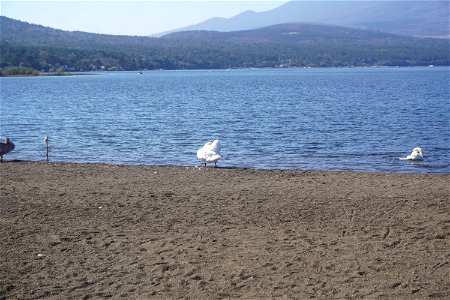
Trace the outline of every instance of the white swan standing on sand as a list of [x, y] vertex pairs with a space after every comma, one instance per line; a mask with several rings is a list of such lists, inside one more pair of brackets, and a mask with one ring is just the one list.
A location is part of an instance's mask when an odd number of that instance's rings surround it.
[[423, 161], [423, 153], [421, 148], [419, 147], [415, 147], [417, 148], [414, 148], [411, 154], [406, 157], [400, 158], [402, 160], [422, 161]]
[[217, 162], [221, 157], [220, 155], [221, 145], [219, 140], [214, 140], [213, 142], [209, 141], [201, 148], [197, 151], [197, 155], [198, 159], [202, 160], [206, 166], [207, 163], [211, 163], [214, 162], [215, 166], [217, 166]]
[[0, 162], [3, 162], [3, 155], [8, 153], [14, 150], [15, 149], [15, 145], [14, 143], [10, 141], [10, 139], [6, 137], [4, 141], [0, 142]]

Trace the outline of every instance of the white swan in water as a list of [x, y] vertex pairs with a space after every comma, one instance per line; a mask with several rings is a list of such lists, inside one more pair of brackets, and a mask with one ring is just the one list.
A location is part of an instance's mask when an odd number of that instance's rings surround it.
[[198, 159], [202, 160], [205, 164], [214, 162], [215, 166], [217, 166], [217, 162], [221, 157], [220, 155], [221, 145], [219, 140], [213, 140], [215, 141], [210, 142], [212, 141], [207, 142], [204, 146], [197, 151], [197, 155]]
[[14, 143], [10, 141], [10, 139], [6, 137], [4, 141], [0, 142], [0, 162], [3, 162], [3, 155], [8, 153], [14, 150], [15, 148], [15, 147]]
[[414, 148], [411, 154], [406, 157], [400, 158], [402, 160], [407, 160], [422, 161], [423, 159], [423, 153], [421, 148], [419, 147], [415, 147], [417, 148]]

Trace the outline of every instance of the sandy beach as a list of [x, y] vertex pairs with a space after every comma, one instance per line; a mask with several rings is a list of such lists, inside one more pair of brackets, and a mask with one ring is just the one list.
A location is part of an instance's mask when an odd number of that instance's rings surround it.
[[238, 169], [191, 167], [127, 166], [117, 165], [18, 162], [1, 163], [0, 208], [0, 236], [1, 246], [0, 281], [0, 299], [345, 299], [450, 299], [450, 252], [449, 175], [430, 175]]

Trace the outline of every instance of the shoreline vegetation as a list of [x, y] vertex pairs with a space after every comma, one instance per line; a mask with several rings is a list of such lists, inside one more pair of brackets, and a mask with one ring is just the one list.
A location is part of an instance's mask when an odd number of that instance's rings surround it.
[[0, 244], [4, 252], [0, 274], [0, 298], [105, 298], [110, 297], [174, 299], [248, 298], [320, 298], [447, 299], [450, 295], [448, 242], [449, 230], [448, 174], [414, 174], [335, 172], [291, 170], [263, 170], [202, 167], [146, 166], [8, 161], [1, 165]]
[[26, 67], [20, 67], [12, 67], [0, 68], [0, 77], [22, 77], [43, 76], [72, 76], [73, 74], [61, 70], [46, 72], [40, 72], [34, 69]]

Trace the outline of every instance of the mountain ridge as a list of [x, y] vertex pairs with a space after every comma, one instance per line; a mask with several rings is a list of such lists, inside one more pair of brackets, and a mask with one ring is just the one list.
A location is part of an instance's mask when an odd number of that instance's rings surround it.
[[356, 28], [376, 30], [401, 35], [412, 36], [450, 38], [449, 31], [449, 1], [320, 1], [316, 2], [310, 1], [290, 1], [274, 9], [262, 12], [246, 11], [229, 18], [213, 18], [193, 25], [154, 35], [158, 37], [173, 32], [193, 30], [230, 31], [253, 29], [278, 24], [296, 22], [342, 26]]

